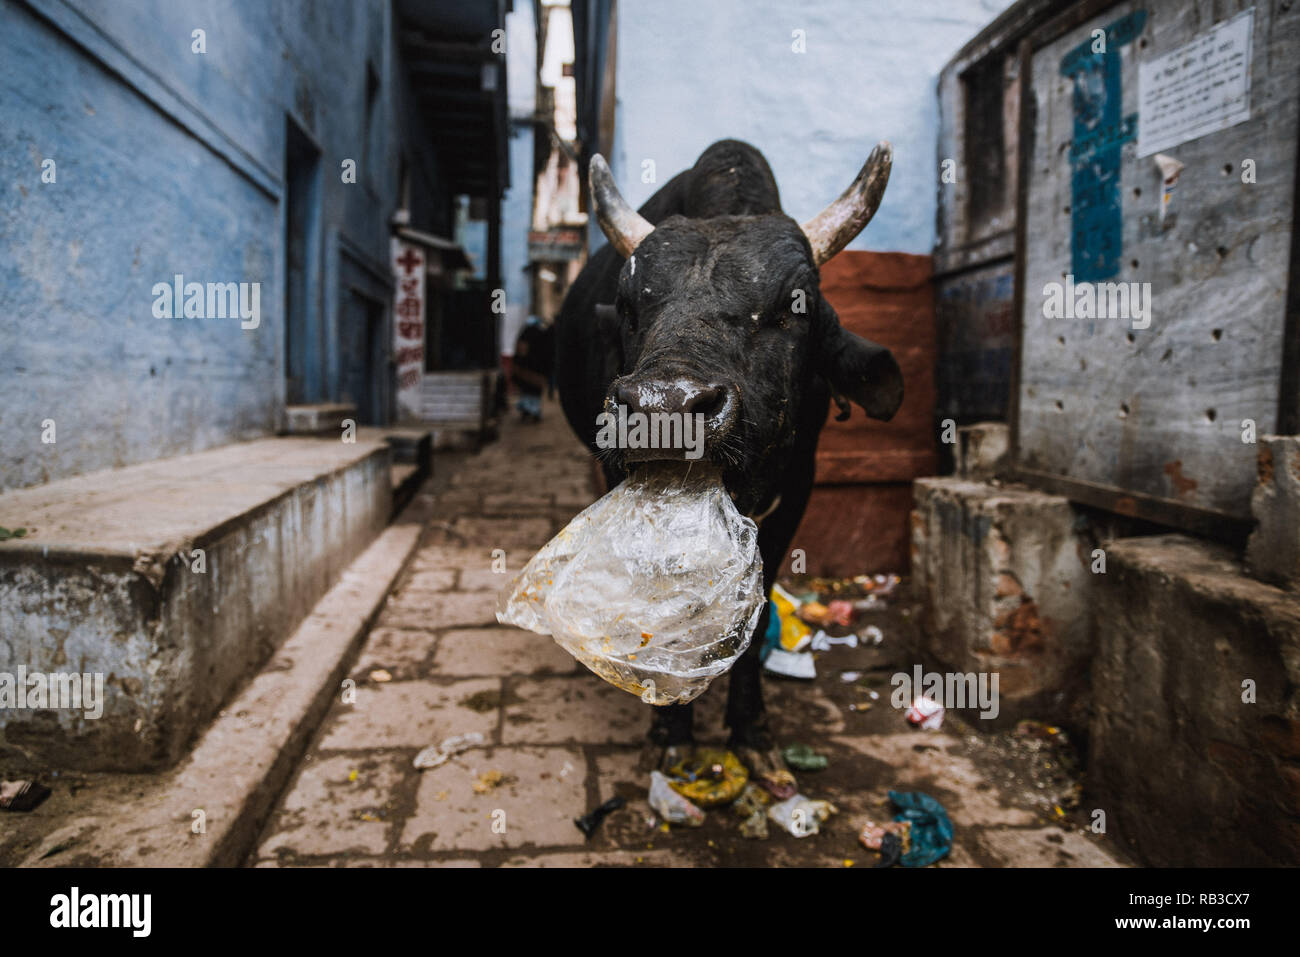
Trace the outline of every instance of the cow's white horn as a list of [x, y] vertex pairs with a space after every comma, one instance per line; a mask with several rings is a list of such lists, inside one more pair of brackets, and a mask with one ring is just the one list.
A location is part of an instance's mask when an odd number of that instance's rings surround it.
[[853, 182], [838, 199], [812, 219], [801, 226], [810, 243], [816, 263], [819, 267], [845, 247], [871, 220], [879, 205], [888, 180], [892, 162], [892, 148], [888, 141], [882, 141], [875, 148]]
[[592, 204], [598, 222], [604, 234], [617, 251], [625, 258], [629, 258], [642, 240], [654, 229], [653, 225], [629, 205], [617, 189], [606, 161], [600, 154], [595, 154], [590, 163], [589, 176]]

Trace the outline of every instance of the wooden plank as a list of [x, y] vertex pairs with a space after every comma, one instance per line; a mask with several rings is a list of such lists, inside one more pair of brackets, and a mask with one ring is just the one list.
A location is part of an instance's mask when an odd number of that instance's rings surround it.
[[822, 431], [817, 452], [817, 482], [822, 485], [849, 482], [905, 481], [933, 472], [937, 462], [934, 423], [935, 314], [931, 259], [927, 256], [844, 250], [821, 268], [821, 293], [837, 312], [844, 329], [891, 349], [904, 377], [904, 401], [891, 422], [877, 422], [855, 407], [848, 421], [836, 422], [834, 405]]

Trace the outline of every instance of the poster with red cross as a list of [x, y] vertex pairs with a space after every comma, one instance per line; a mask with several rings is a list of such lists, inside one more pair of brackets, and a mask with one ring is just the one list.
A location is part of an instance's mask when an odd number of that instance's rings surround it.
[[420, 246], [395, 238], [392, 241], [392, 260], [395, 278], [395, 289], [393, 323], [397, 413], [399, 419], [418, 418], [420, 409], [420, 393], [424, 362], [426, 252]]

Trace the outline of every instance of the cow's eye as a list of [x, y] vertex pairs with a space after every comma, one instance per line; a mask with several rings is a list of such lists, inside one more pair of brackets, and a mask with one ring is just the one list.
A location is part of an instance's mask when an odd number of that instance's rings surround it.
[[817, 287], [806, 277], [800, 276], [793, 279], [773, 305], [775, 315], [780, 317], [781, 324], [787, 323], [791, 320], [810, 314], [816, 307]]

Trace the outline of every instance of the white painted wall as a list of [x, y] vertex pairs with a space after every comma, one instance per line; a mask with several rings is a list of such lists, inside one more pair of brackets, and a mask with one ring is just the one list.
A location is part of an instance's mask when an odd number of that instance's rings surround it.
[[512, 355], [515, 341], [527, 318], [531, 283], [526, 268], [528, 264], [528, 235], [533, 213], [533, 130], [531, 119], [536, 107], [537, 53], [532, 3], [522, 3], [506, 16], [507, 60], [507, 91], [511, 125], [509, 143], [510, 186], [503, 196], [501, 211], [502, 278], [506, 294], [506, 312], [501, 316], [499, 345], [502, 355]]
[[[731, 136], [760, 148], [775, 171], [785, 211], [801, 222], [818, 212], [851, 182], [877, 140], [891, 140], [895, 156], [891, 179], [878, 215], [849, 248], [929, 254], [934, 244], [938, 119], [935, 87], [938, 73], [952, 55], [1007, 6], [1011, 0], [819, 0], [807, 3], [773, 0], [624, 0], [618, 6], [617, 93], [615, 146], [611, 164], [623, 194], [637, 207], [675, 173], [690, 166], [709, 143]], [[642, 161], [654, 160], [657, 183], [642, 183]], [[794, 30], [804, 30], [806, 53], [792, 52]]]

